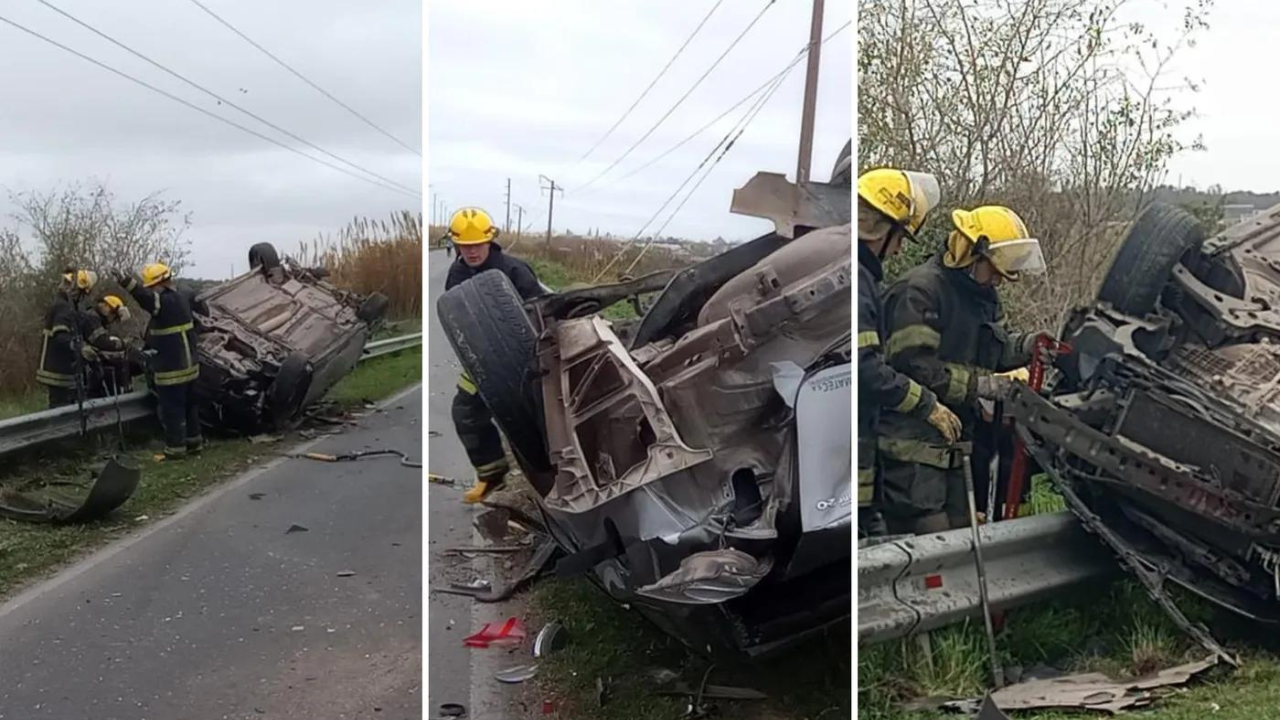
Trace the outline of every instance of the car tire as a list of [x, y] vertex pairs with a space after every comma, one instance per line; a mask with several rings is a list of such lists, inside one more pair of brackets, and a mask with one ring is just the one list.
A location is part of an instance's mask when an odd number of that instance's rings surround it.
[[389, 298], [382, 294], [376, 292], [365, 298], [357, 312], [358, 319], [368, 325], [371, 325], [384, 317], [389, 306]]
[[522, 301], [508, 277], [500, 271], [486, 271], [444, 292], [437, 302], [437, 315], [459, 362], [475, 381], [478, 391], [513, 450], [522, 462], [535, 472], [551, 469], [544, 434], [540, 385], [536, 356], [537, 335], [523, 307]]
[[293, 353], [287, 357], [281, 366], [268, 392], [268, 403], [269, 423], [276, 428], [283, 428], [295, 419], [302, 409], [313, 378], [313, 373], [309, 358], [299, 353]]
[[264, 273], [269, 272], [274, 269], [280, 267], [281, 263], [277, 251], [271, 243], [259, 243], [252, 246], [248, 253], [248, 262], [251, 270], [261, 268]]
[[1129, 316], [1144, 317], [1155, 309], [1175, 267], [1189, 251], [1199, 249], [1205, 239], [1204, 230], [1195, 217], [1178, 207], [1157, 202], [1147, 208], [1138, 218], [1125, 237], [1105, 277], [1098, 294], [1098, 300], [1109, 303], [1118, 311]]

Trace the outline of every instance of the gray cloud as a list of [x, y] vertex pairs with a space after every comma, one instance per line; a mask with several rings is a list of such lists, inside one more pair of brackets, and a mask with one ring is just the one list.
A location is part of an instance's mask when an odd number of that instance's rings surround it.
[[[573, 192], [616, 158], [658, 119], [731, 42], [766, 2], [726, 1], [663, 78], [618, 130], [586, 162], [574, 163], [637, 97], [712, 6], [712, 1], [632, 0], [604, 3], [532, 3], [506, 0], [484, 3], [434, 2], [429, 11], [428, 78], [429, 183], [450, 206], [482, 205], [501, 218], [506, 178], [511, 176], [513, 201], [535, 209], [534, 226], [545, 230], [546, 197], [539, 194], [537, 175], [548, 174], [570, 190], [556, 201], [555, 226], [581, 232], [592, 226], [626, 236], [635, 233], [738, 119], [746, 105], [660, 163], [622, 182], [609, 183], [667, 150], [779, 72], [808, 41], [811, 4], [803, 0], [779, 0], [678, 110], [591, 192]], [[666, 234], [703, 238], [748, 238], [769, 230], [768, 222], [729, 214], [730, 193], [761, 169], [794, 176], [804, 71], [802, 62], [667, 229]], [[823, 47], [813, 177], [825, 181], [838, 152], [852, 134], [852, 26]], [[851, 3], [828, 3], [824, 22], [826, 35], [851, 18]], [[665, 221], [673, 203], [649, 230]]]
[[[123, 201], [160, 190], [192, 212], [193, 274], [223, 276], [234, 264], [243, 272], [245, 251], [252, 243], [267, 240], [287, 249], [322, 232], [332, 232], [355, 215], [381, 216], [398, 209], [418, 208], [421, 201], [370, 185], [305, 159], [190, 110], [8, 26], [0, 24], [0, 38], [9, 60], [4, 74], [7, 101], [0, 108], [0, 182], [10, 190], [48, 189], [56, 184], [102, 177]], [[189, 2], [50, 0], [53, 4], [215, 92], [335, 154], [412, 188], [421, 186], [421, 159], [373, 130], [288, 73]], [[269, 3], [204, 0], [210, 8], [359, 112], [414, 147], [421, 145], [421, 3], [417, 0], [383, 0], [355, 3], [332, 0], [279, 0]], [[126, 53], [38, 3], [8, 3], [0, 14], [185, 99], [291, 145], [298, 144]], [[0, 214], [12, 211], [4, 198]]]

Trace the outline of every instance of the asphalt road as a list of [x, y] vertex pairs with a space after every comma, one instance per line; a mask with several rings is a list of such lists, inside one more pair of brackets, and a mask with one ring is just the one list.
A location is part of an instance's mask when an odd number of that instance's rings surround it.
[[[401, 466], [395, 458], [343, 463], [283, 460], [233, 481], [137, 535], [126, 538], [0, 606], [0, 720], [227, 720], [254, 719], [410, 720], [422, 717], [421, 668], [421, 470]], [[396, 398], [343, 434], [321, 440], [308, 449], [333, 453], [366, 448], [395, 448], [421, 458], [422, 391], [418, 388]], [[308, 530], [287, 532], [295, 524]]]
[[[442, 251], [430, 251], [428, 257], [428, 379], [430, 394], [428, 399], [429, 467], [431, 473], [455, 479], [456, 487], [430, 483], [428, 491], [428, 547], [431, 585], [440, 588], [459, 576], [458, 560], [444, 552], [451, 547], [485, 544], [471, 526], [477, 508], [461, 503], [461, 493], [473, 481], [473, 472], [454, 431], [450, 410], [460, 368], [438, 321], [434, 305], [441, 294], [450, 258]], [[471, 650], [463, 645], [462, 640], [487, 622], [500, 622], [517, 611], [512, 604], [482, 604], [461, 596], [431, 592], [428, 619], [428, 679], [430, 691], [426, 717], [431, 718], [442, 703], [461, 703], [468, 709], [468, 720], [507, 720], [512, 717], [508, 694], [492, 677], [495, 671], [530, 660], [497, 649]], [[483, 561], [476, 561], [468, 574], [483, 578], [490, 572]]]

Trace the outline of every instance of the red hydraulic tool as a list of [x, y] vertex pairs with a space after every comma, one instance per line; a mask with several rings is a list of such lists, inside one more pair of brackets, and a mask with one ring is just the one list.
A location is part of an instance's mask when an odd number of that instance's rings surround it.
[[[1015, 436], [1004, 509], [1000, 519], [1017, 519], [1024, 485], [1026, 481], [1028, 456], [1025, 445], [1019, 436]], [[1043, 359], [1047, 351], [1056, 355], [1069, 354], [1072, 350], [1069, 344], [1054, 339], [1046, 334], [1041, 334], [1036, 339], [1033, 346], [1032, 358], [1028, 368], [1029, 373], [1028, 386], [1037, 393], [1042, 391], [1046, 369]]]

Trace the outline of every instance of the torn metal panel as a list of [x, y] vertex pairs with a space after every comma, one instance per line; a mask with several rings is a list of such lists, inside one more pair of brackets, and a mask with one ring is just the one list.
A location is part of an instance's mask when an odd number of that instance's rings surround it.
[[50, 494], [39, 495], [15, 492], [0, 493], [0, 515], [19, 520], [38, 522], [67, 523], [83, 523], [101, 519], [125, 503], [136, 490], [141, 474], [140, 469], [132, 459], [124, 457], [110, 459], [81, 501], [75, 502]]
[[651, 599], [682, 604], [717, 604], [743, 595], [758, 583], [772, 567], [771, 560], [759, 561], [746, 553], [730, 548], [724, 550], [695, 553], [687, 557], [681, 562], [678, 570], [652, 584], [636, 589], [637, 594]]
[[773, 222], [778, 236], [793, 238], [807, 230], [851, 223], [852, 211], [850, 187], [816, 182], [792, 183], [781, 173], [759, 172], [741, 188], [735, 189], [730, 209], [732, 213], [764, 218]]

